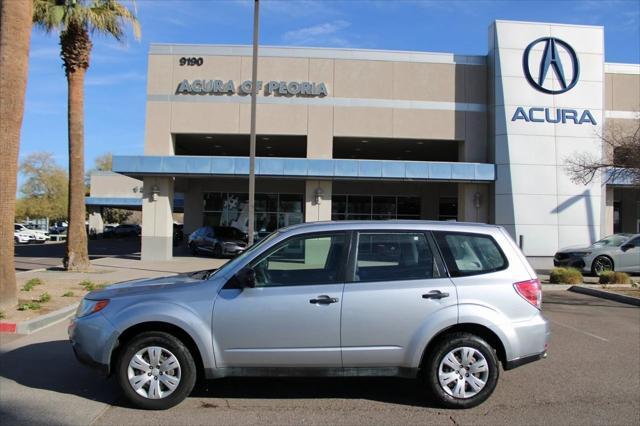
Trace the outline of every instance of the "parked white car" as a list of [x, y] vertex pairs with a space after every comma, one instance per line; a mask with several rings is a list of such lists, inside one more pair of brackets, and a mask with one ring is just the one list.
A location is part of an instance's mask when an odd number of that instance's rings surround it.
[[14, 232], [20, 232], [24, 234], [29, 235], [33, 237], [29, 242], [34, 242], [42, 244], [46, 242], [50, 238], [48, 232], [43, 231], [34, 229], [30, 229], [21, 224], [14, 224]]
[[16, 244], [27, 244], [36, 238], [34, 236], [23, 232], [18, 230], [14, 230], [14, 239]]

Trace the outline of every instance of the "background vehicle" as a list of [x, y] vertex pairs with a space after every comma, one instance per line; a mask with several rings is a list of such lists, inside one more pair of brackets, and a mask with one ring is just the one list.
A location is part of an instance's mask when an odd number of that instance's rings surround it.
[[210, 254], [216, 257], [221, 257], [225, 255], [235, 255], [240, 253], [246, 249], [246, 234], [236, 228], [232, 227], [217, 226], [213, 227], [206, 226], [198, 229], [189, 235], [188, 246], [193, 254]]
[[21, 224], [14, 224], [14, 232], [18, 231], [24, 234], [32, 236], [31, 241], [37, 243], [41, 244], [46, 242], [49, 238], [48, 232], [43, 231], [34, 229], [30, 229]]
[[113, 237], [117, 238], [122, 237], [133, 237], [141, 235], [141, 227], [136, 224], [121, 224], [116, 227], [113, 231]]
[[640, 273], [640, 234], [633, 234], [619, 233], [604, 238], [587, 247], [572, 247], [563, 249], [557, 252], [554, 257], [554, 266], [564, 266], [573, 267], [594, 274], [600, 274], [601, 272], [611, 270], [629, 272], [636, 272]]
[[36, 238], [33, 235], [25, 233], [17, 229], [17, 227], [14, 227], [14, 240], [16, 244], [27, 244]]
[[180, 244], [184, 239], [183, 226], [183, 224], [175, 223], [174, 221], [173, 228], [173, 245], [176, 246]]
[[208, 378], [263, 375], [394, 376], [419, 379], [444, 407], [467, 408], [480, 404], [493, 393], [500, 371], [499, 362], [506, 371], [546, 356], [549, 328], [541, 313], [541, 286], [533, 270], [505, 230], [498, 226], [436, 222], [388, 222], [353, 222], [307, 223], [276, 231], [216, 271], [129, 282], [91, 293], [84, 298], [69, 329], [71, 344], [79, 360], [116, 376], [125, 395], [137, 406], [149, 409], [166, 409], [180, 402], [192, 391], [198, 370]]
[[103, 227], [102, 238], [113, 238], [115, 228], [119, 225], [106, 225]]

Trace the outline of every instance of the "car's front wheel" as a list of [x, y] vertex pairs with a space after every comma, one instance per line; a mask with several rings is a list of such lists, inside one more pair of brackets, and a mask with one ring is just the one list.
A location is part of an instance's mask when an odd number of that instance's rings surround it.
[[499, 365], [494, 349], [485, 341], [479, 337], [468, 333], [452, 333], [439, 342], [428, 357], [424, 366], [426, 375], [425, 379], [431, 393], [442, 406], [450, 408], [470, 408], [478, 405], [487, 399], [493, 392], [497, 384], [499, 373]]
[[599, 275], [603, 272], [608, 271], [613, 271], [614, 267], [613, 260], [607, 256], [602, 256], [602, 255], [595, 258], [592, 263], [592, 274]]
[[164, 332], [145, 332], [128, 341], [121, 352], [117, 367], [117, 375], [120, 386], [128, 400], [138, 407], [145, 409], [161, 410], [170, 408], [180, 403], [191, 393], [196, 381], [196, 367], [192, 356], [187, 347], [178, 339], [172, 335]]

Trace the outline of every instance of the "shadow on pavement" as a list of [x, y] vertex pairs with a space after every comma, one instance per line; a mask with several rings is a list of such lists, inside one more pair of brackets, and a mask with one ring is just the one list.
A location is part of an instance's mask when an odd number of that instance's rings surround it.
[[[190, 397], [204, 398], [273, 399], [307, 399], [320, 398], [361, 399], [420, 407], [435, 407], [435, 403], [428, 398], [424, 389], [417, 380], [386, 378], [226, 378], [217, 380], [199, 381]], [[121, 395], [121, 391], [113, 377], [106, 379], [76, 360], [69, 342], [65, 340], [31, 344], [3, 354], [0, 358], [0, 375], [26, 387], [73, 395], [107, 404], [133, 408]]]
[[419, 407], [438, 407], [418, 380], [394, 378], [319, 378], [228, 378], [199, 382], [190, 396], [200, 398], [245, 399], [313, 399], [317, 398], [330, 399], [364, 399], [373, 401]]
[[25, 387], [46, 390], [59, 393], [72, 394], [80, 397], [105, 403], [112, 404], [120, 397], [120, 392], [114, 380], [103, 378], [97, 373], [79, 363], [75, 358], [69, 340], [57, 340], [24, 346], [3, 354], [0, 358], [0, 376], [12, 380]]

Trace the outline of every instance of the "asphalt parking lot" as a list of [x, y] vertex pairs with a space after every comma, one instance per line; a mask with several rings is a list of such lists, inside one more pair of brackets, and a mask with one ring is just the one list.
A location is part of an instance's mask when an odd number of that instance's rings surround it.
[[168, 411], [152, 412], [131, 409], [121, 397], [113, 380], [104, 380], [76, 362], [66, 338], [66, 321], [29, 336], [4, 338], [0, 347], [0, 416], [3, 424], [149, 424], [160, 425], [205, 424], [489, 424], [554, 424], [573, 425], [600, 424], [631, 425], [640, 422], [640, 308], [563, 291], [545, 292], [543, 311], [551, 323], [552, 335], [549, 357], [545, 360], [503, 373], [496, 392], [485, 404], [470, 410], [458, 411], [435, 408], [429, 399], [422, 396], [419, 382], [398, 379], [224, 379], [199, 385], [188, 400]]

